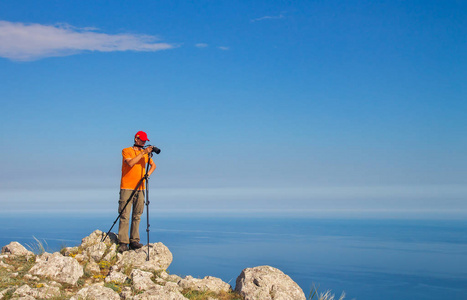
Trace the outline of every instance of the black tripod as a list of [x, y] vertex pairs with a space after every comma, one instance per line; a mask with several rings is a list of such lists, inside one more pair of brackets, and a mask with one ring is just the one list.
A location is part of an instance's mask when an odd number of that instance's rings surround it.
[[101, 242], [104, 242], [107, 237], [114, 226], [119, 219], [129, 203], [139, 189], [142, 183], [145, 181], [145, 187], [146, 189], [145, 198], [147, 217], [147, 230], [146, 228], [147, 236], [147, 244], [148, 248], [147, 255], [147, 261], [149, 261], [149, 247], [150, 249], [149, 240], [149, 226], [150, 228], [149, 219], [149, 196], [148, 191], [149, 193], [148, 184], [149, 178], [147, 174], [148, 174], [149, 168], [149, 163], [152, 157], [152, 153], [151, 151], [148, 155], [148, 162], [146, 165], [146, 172], [144, 176], [140, 179], [137, 185], [131, 194], [118, 216], [115, 220], [113, 224], [107, 233], [101, 240]]

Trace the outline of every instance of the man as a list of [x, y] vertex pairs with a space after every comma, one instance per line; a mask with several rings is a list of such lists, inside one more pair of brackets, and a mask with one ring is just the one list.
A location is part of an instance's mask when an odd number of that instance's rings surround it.
[[[140, 181], [146, 174], [146, 165], [149, 159], [150, 168], [147, 174], [148, 178], [154, 171], [156, 166], [153, 160], [149, 158], [148, 154], [152, 151], [152, 146], [143, 149], [145, 143], [149, 140], [145, 132], [139, 130], [134, 137], [134, 145], [122, 150], [123, 161], [122, 162], [122, 173], [120, 189], [119, 213], [121, 213], [118, 236], [119, 244], [118, 250], [121, 254], [129, 249], [134, 250], [141, 248], [143, 245], [139, 243], [140, 239], [139, 232], [139, 225], [144, 208], [144, 204], [145, 198], [144, 194], [145, 186], [144, 180], [130, 201], [130, 196]], [[130, 237], [128, 235], [130, 215], [132, 209], [131, 220], [131, 224]], [[122, 213], [123, 208], [129, 199], [130, 202]]]

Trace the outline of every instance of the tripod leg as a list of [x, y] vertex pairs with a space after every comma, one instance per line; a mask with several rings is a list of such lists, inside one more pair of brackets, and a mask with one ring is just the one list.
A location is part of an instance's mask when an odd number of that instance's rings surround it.
[[[149, 240], [149, 230], [150, 232], [149, 226], [150, 228], [149, 219], [149, 195], [148, 180], [149, 180], [148, 176], [145, 176], [146, 182], [146, 203], [147, 221], [147, 230], [146, 228], [147, 234], [147, 244], [148, 248], [147, 255], [147, 261], [149, 261], [149, 253], [150, 249]], [[146, 174], [148, 174], [148, 173], [150, 162], [152, 155], [152, 151], [151, 154], [149, 156], [148, 162], [146, 166]]]
[[119, 213], [118, 217], [116, 219], [111, 227], [107, 233], [101, 240], [101, 242], [104, 242], [107, 237], [114, 226], [121, 216], [123, 212], [141, 185], [144, 179], [144, 176], [138, 183], [136, 187], [128, 199], [125, 205]]
[[149, 233], [150, 231], [149, 226], [150, 228], [149, 219], [149, 196], [148, 191], [149, 193], [148, 186], [148, 181], [146, 178], [146, 203], [147, 221], [147, 230], [146, 228], [147, 234], [147, 244], [148, 248], [147, 257], [147, 261], [149, 261], [149, 253], [150, 249], [149, 240]]

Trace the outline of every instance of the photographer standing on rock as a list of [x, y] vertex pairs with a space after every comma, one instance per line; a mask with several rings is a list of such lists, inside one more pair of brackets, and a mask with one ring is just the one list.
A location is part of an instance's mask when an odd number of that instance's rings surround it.
[[[119, 245], [118, 250], [121, 254], [129, 249], [133, 250], [141, 248], [143, 245], [139, 243], [140, 239], [139, 230], [139, 225], [144, 208], [145, 195], [144, 194], [145, 187], [144, 180], [135, 193], [131, 200], [129, 199], [132, 193], [136, 188], [138, 184], [145, 176], [149, 177], [156, 168], [154, 161], [147, 155], [153, 150], [153, 146], [148, 146], [147, 148], [143, 148], [145, 144], [149, 140], [146, 133], [142, 131], [138, 131], [134, 138], [134, 146], [122, 149], [122, 172], [120, 188], [119, 211], [121, 214], [119, 225], [118, 237]], [[129, 223], [131, 210], [132, 210], [131, 219], [131, 224], [130, 237], [128, 236], [129, 228]], [[149, 159], [150, 169], [146, 175], [146, 165]], [[130, 201], [126, 207], [125, 208], [126, 201]]]

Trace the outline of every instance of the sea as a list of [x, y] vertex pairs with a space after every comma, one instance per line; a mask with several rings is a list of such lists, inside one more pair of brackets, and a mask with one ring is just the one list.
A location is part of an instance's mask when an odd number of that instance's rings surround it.
[[[467, 220], [460, 219], [388, 218], [364, 218], [287, 216], [254, 214], [164, 213], [159, 212], [149, 216], [149, 221], [144, 214], [140, 227], [142, 243], [147, 243], [147, 230], [149, 224], [149, 243], [161, 242], [169, 248], [173, 255], [173, 261], [167, 271], [171, 274], [201, 278], [208, 276], [216, 276], [235, 287], [236, 279], [245, 268], [267, 265], [280, 269], [298, 283], [308, 297], [313, 286], [323, 293], [329, 290], [338, 298], [345, 292], [345, 299], [372, 300], [402, 300], [467, 299]], [[84, 212], [63, 213], [25, 212], [4, 213], [0, 214], [0, 246], [16, 240], [31, 250], [36, 250], [39, 241], [49, 253], [58, 251], [63, 247], [78, 246], [83, 238], [98, 229], [107, 233], [117, 217], [116, 213]], [[118, 231], [118, 221], [111, 231]]]

